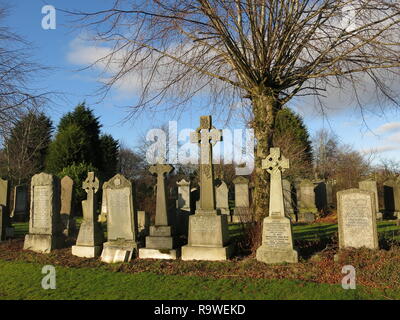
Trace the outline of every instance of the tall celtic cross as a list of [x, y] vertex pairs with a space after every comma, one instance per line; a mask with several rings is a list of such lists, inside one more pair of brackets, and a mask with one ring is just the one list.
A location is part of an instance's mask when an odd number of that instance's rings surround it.
[[283, 217], [285, 216], [283, 196], [282, 183], [282, 172], [289, 168], [289, 160], [282, 155], [281, 156], [280, 148], [271, 148], [270, 153], [262, 162], [262, 169], [266, 169], [271, 176], [270, 185], [270, 195], [269, 212], [269, 216], [279, 216]]
[[87, 217], [84, 217], [85, 220], [95, 220], [96, 210], [96, 194], [99, 188], [99, 181], [97, 177], [96, 178], [94, 172], [90, 172], [89, 171], [88, 176], [84, 182], [83, 183], [82, 188], [86, 191], [87, 195], [87, 200], [86, 204], [87, 208]]
[[169, 173], [174, 169], [171, 165], [167, 164], [159, 164], [152, 165], [149, 170], [151, 174], [157, 174], [157, 188], [156, 207], [155, 226], [168, 226], [167, 203], [166, 197], [165, 180], [165, 175]]
[[200, 161], [199, 165], [200, 177], [200, 211], [204, 211], [215, 212], [215, 201], [214, 178], [212, 162], [212, 148], [218, 141], [222, 141], [222, 131], [217, 129], [212, 124], [212, 120], [211, 116], [202, 116], [200, 119], [200, 126], [196, 131], [191, 133], [191, 142], [199, 144], [200, 150]]

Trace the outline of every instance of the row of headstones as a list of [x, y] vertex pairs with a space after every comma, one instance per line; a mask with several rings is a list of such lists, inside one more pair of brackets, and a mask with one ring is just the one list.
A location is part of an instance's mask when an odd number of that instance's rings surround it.
[[[157, 175], [157, 195], [155, 225], [150, 228], [150, 236], [146, 237], [146, 246], [140, 249], [136, 240], [137, 228], [135, 213], [133, 206], [131, 183], [119, 174], [103, 185], [103, 189], [107, 189], [107, 219], [108, 241], [103, 244], [102, 233], [96, 218], [96, 194], [100, 188], [98, 179], [91, 172], [83, 185], [88, 197], [83, 203], [84, 216], [76, 244], [72, 249], [73, 254], [84, 257], [93, 257], [101, 254], [102, 260], [106, 262], [128, 261], [132, 256], [133, 252], [138, 251], [139, 258], [176, 259], [180, 253], [183, 260], [226, 260], [231, 256], [233, 247], [229, 240], [227, 216], [217, 211], [215, 201], [215, 187], [213, 167], [207, 164], [200, 164], [200, 203], [194, 214], [189, 216], [188, 235], [188, 244], [180, 248], [175, 248], [172, 225], [168, 221], [165, 186], [165, 175], [173, 169], [171, 165], [159, 164], [151, 167], [151, 172]], [[269, 207], [269, 216], [263, 220], [262, 244], [257, 251], [257, 259], [267, 263], [298, 262], [297, 250], [294, 251], [291, 221], [285, 214], [282, 178], [281, 173], [289, 167], [289, 161], [280, 154], [279, 148], [271, 148], [270, 154], [262, 162], [262, 168], [271, 175]], [[59, 229], [59, 203], [58, 180], [54, 176], [42, 173], [33, 177], [31, 185], [31, 206], [30, 229], [23, 248], [47, 253], [60, 245], [61, 239]], [[338, 192], [339, 216], [339, 233], [340, 247], [366, 247], [377, 248], [376, 215], [375, 197], [373, 192], [356, 189]], [[212, 160], [212, 146], [221, 139], [221, 132], [211, 125], [211, 117], [201, 117], [201, 125], [190, 139], [195, 142], [201, 142], [201, 153]]]
[[[138, 248], [135, 233], [135, 224], [131, 183], [119, 174], [103, 185], [104, 190], [107, 190], [107, 202], [109, 210], [107, 219], [108, 241], [103, 245], [103, 240], [102, 231], [96, 219], [95, 195], [99, 188], [99, 180], [91, 172], [83, 185], [89, 197], [83, 203], [84, 219], [82, 223], [76, 245], [72, 247], [72, 254], [82, 257], [95, 257], [99, 255], [103, 246], [102, 260], [106, 262], [117, 262], [130, 260], [133, 254]], [[32, 195], [30, 228], [23, 248], [41, 252], [48, 252], [63, 245], [62, 240], [59, 216], [58, 179], [54, 176], [43, 173], [32, 177]], [[339, 226], [340, 247], [363, 247], [378, 249], [378, 244], [376, 224], [376, 198], [374, 192], [357, 189], [351, 189], [338, 192]], [[150, 235], [146, 240], [146, 248], [139, 249], [139, 258], [177, 258], [177, 250], [173, 249], [174, 245], [172, 234], [172, 227], [168, 225], [166, 206], [164, 174], [171, 166], [155, 166], [154, 172], [158, 172], [156, 225], [151, 227]], [[270, 216], [264, 220], [263, 245], [257, 252], [257, 257], [261, 260], [269, 263], [284, 262], [297, 262], [297, 252], [293, 249], [291, 235], [286, 227], [290, 225], [290, 221], [285, 217], [271, 212]], [[282, 198], [275, 194], [273, 196], [283, 199], [283, 190], [281, 189]], [[196, 242], [203, 241], [198, 235]], [[211, 228], [215, 231], [219, 228]], [[210, 254], [210, 260], [214, 260]]]

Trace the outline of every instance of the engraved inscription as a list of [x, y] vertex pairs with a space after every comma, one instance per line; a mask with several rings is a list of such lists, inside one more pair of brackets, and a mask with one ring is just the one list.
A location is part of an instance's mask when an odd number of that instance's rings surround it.
[[50, 228], [51, 201], [50, 197], [51, 191], [48, 186], [34, 186], [34, 196], [33, 227], [38, 228]]
[[374, 248], [374, 233], [372, 205], [372, 200], [370, 195], [366, 194], [354, 194], [343, 195], [341, 201], [341, 218], [342, 226], [341, 224], [343, 239], [343, 247], [350, 247], [359, 248], [364, 246], [370, 248]]
[[290, 224], [285, 221], [270, 221], [264, 224], [265, 229], [264, 234], [265, 234], [264, 243], [266, 245], [272, 250], [287, 250], [288, 247], [291, 248], [291, 239], [290, 234], [291, 236]]

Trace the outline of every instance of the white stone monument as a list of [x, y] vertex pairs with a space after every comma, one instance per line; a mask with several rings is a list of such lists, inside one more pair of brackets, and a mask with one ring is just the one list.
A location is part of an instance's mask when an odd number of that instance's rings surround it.
[[269, 156], [262, 161], [262, 168], [266, 170], [271, 176], [270, 185], [269, 216], [263, 219], [262, 244], [257, 250], [256, 259], [263, 262], [272, 264], [277, 263], [298, 263], [298, 254], [293, 248], [293, 240], [291, 222], [285, 215], [281, 174], [284, 170], [289, 168], [289, 160], [282, 156], [279, 148], [271, 148]]
[[196, 143], [200, 145], [200, 163], [199, 167], [200, 185], [200, 193], [199, 208], [196, 209], [195, 214], [189, 217], [188, 245], [182, 247], [182, 260], [227, 260], [231, 254], [232, 248], [229, 244], [228, 224], [227, 215], [218, 214], [216, 208], [214, 178], [214, 172], [212, 162], [212, 148], [217, 142], [222, 140], [222, 136], [221, 131], [216, 129], [212, 124], [211, 116], [204, 116], [200, 118], [200, 126], [196, 131], [191, 133], [191, 142]]
[[133, 200], [132, 183], [121, 174], [117, 174], [104, 184], [102, 188], [106, 190], [107, 198], [107, 233], [108, 241], [103, 246], [103, 251], [101, 256], [101, 260], [108, 263], [127, 262], [133, 258], [137, 253], [138, 248], [137, 237], [137, 218], [135, 215], [135, 210]]
[[82, 201], [83, 219], [79, 232], [76, 245], [72, 247], [72, 254], [79, 257], [92, 258], [99, 256], [101, 254], [102, 246], [104, 240], [103, 231], [100, 225], [97, 221], [97, 197], [96, 195], [99, 189], [100, 185], [98, 178], [95, 176], [94, 172], [89, 172], [87, 178], [83, 183], [82, 188], [87, 192], [87, 200]]

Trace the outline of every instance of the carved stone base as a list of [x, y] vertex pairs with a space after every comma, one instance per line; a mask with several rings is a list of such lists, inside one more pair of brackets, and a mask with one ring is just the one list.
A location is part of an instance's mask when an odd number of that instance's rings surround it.
[[108, 263], [114, 263], [127, 262], [131, 260], [133, 256], [136, 256], [138, 249], [138, 243], [131, 241], [118, 240], [116, 241], [111, 241], [104, 243], [102, 252], [101, 257], [101, 261]]
[[26, 234], [25, 239], [23, 250], [29, 250], [41, 253], [49, 253], [55, 249], [62, 248], [64, 244], [64, 238], [60, 235], [52, 235], [32, 234]]
[[100, 256], [102, 251], [102, 246], [83, 246], [75, 245], [77, 246], [72, 246], [72, 255], [85, 258], [94, 258]]
[[142, 259], [165, 259], [174, 260], [180, 257], [180, 250], [178, 249], [158, 249], [140, 248], [139, 251], [139, 258]]

